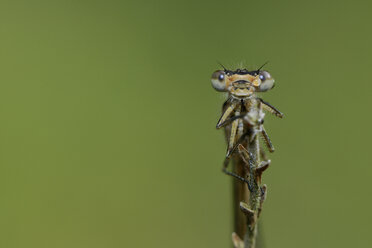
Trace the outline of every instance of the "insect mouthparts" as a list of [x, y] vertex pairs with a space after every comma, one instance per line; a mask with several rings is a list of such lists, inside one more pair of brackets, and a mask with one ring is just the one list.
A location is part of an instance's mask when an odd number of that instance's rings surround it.
[[248, 82], [249, 81], [243, 80], [237, 80], [239, 81], [235, 81], [235, 83], [240, 84], [244, 84]]

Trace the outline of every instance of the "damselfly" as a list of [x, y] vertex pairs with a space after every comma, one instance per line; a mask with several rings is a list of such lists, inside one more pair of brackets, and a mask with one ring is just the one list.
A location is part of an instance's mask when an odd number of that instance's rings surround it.
[[227, 138], [228, 145], [223, 171], [227, 173], [226, 168], [233, 152], [239, 143], [243, 143], [245, 139], [250, 136], [250, 143], [257, 134], [261, 135], [269, 151], [273, 152], [274, 148], [267, 133], [266, 132], [263, 125], [264, 119], [264, 114], [262, 110], [268, 111], [278, 117], [282, 118], [283, 114], [277, 109], [269, 103], [258, 97], [255, 93], [268, 91], [274, 87], [274, 80], [269, 72], [259, 69], [252, 71], [245, 69], [238, 69], [234, 71], [224, 68], [224, 70], [219, 70], [213, 73], [211, 79], [213, 88], [220, 92], [229, 92], [229, 99], [224, 103], [223, 112], [216, 126], [217, 130], [224, 126], [229, 134]]
[[[261, 185], [261, 178], [262, 172], [268, 168], [270, 161], [266, 157], [257, 137], [262, 136], [264, 143], [270, 152], [274, 152], [274, 148], [268, 135], [264, 127], [264, 109], [278, 117], [282, 118], [283, 114], [270, 104], [257, 96], [256, 93], [268, 91], [274, 87], [274, 80], [268, 71], [259, 69], [251, 71], [245, 69], [229, 70], [224, 67], [224, 70], [219, 70], [213, 73], [211, 79], [213, 88], [219, 91], [228, 93], [228, 98], [223, 107], [223, 113], [217, 124], [217, 129], [224, 127], [228, 146], [223, 167], [223, 172], [238, 179], [234, 185], [234, 201], [235, 225], [235, 232], [233, 236], [233, 240], [236, 247], [247, 247], [251, 248], [255, 247], [256, 233], [257, 232], [256, 223], [261, 211], [263, 202], [266, 196], [266, 185]], [[231, 172], [227, 168], [230, 160], [234, 156], [234, 168]], [[239, 150], [239, 155], [234, 155], [235, 150]], [[244, 246], [241, 237], [245, 237]], [[239, 207], [242, 211], [238, 211]]]

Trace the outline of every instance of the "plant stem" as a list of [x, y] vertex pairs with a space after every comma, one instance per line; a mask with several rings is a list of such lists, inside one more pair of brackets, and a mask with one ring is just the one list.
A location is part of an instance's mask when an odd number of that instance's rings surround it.
[[[244, 237], [246, 232], [247, 227], [246, 222], [246, 218], [245, 214], [241, 211], [240, 206], [240, 202], [249, 202], [249, 192], [247, 184], [239, 180], [232, 178], [233, 186], [233, 204], [234, 226], [234, 230], [239, 237]], [[238, 175], [245, 177], [244, 168], [244, 162], [237, 153], [233, 158], [233, 162], [234, 172]]]
[[252, 142], [248, 142], [247, 149], [249, 156], [248, 166], [250, 167], [248, 171], [248, 177], [251, 184], [250, 194], [248, 204], [248, 208], [253, 211], [253, 215], [251, 214], [246, 214], [247, 221], [246, 224], [247, 225], [245, 237], [244, 238], [245, 248], [255, 248], [257, 232], [257, 228], [258, 210], [261, 199], [261, 195], [260, 188], [256, 179], [257, 178], [256, 174], [256, 170], [259, 164], [259, 146], [258, 137], [257, 134]]
[[[263, 202], [265, 200], [266, 190], [266, 185], [261, 185], [261, 177], [262, 173], [268, 166], [270, 162], [260, 162], [260, 150], [258, 136], [254, 134], [254, 138], [250, 137], [249, 138], [245, 145], [240, 144], [238, 147], [241, 160], [236, 161], [242, 162], [240, 168], [237, 166], [235, 171], [244, 178], [246, 178], [248, 181], [242, 185], [236, 184], [247, 192], [249, 192], [247, 200], [247, 194], [243, 195], [235, 194], [234, 204], [235, 216], [240, 217], [235, 219], [236, 231], [233, 235], [233, 240], [236, 248], [256, 248], [257, 230], [258, 218], [260, 214]], [[241, 220], [245, 220], [245, 228], [241, 227]], [[239, 209], [237, 209], [236, 204], [241, 199], [242, 199], [239, 203]], [[242, 241], [240, 237], [244, 237], [244, 242]], [[249, 140], [253, 140], [250, 143]]]

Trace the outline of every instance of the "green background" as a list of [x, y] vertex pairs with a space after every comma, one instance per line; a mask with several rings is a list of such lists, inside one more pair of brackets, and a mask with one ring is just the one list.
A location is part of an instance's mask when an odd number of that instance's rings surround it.
[[371, 74], [372, 60], [371, 3], [367, 1], [130, 1], [2, 1], [0, 8], [0, 247], [11, 248], [205, 247], [231, 247], [231, 179], [220, 172], [226, 147], [222, 131], [214, 129], [225, 97], [210, 86], [210, 74], [219, 67], [217, 60], [232, 69], [240, 66], [255, 69], [268, 60], [267, 68], [276, 80], [276, 87], [261, 96], [285, 113], [285, 119], [280, 119], [267, 115], [265, 126], [277, 150], [271, 155], [272, 165], [263, 178], [269, 193], [263, 209], [262, 230], [267, 248], [316, 247], [368, 247], [372, 243], [371, 226], [371, 182], [372, 167], [369, 159], [371, 132]]

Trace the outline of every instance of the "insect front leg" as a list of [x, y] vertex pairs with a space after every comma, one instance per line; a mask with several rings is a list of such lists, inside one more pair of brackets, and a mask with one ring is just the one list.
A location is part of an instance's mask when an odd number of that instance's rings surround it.
[[228, 118], [235, 109], [237, 105], [237, 102], [232, 102], [227, 108], [222, 115], [219, 120], [216, 126], [217, 130], [218, 129], [230, 123], [226, 123], [227, 118]]
[[281, 118], [285, 115], [276, 108], [269, 103], [260, 98], [258, 98], [262, 104], [263, 109], [264, 109], [269, 112], [278, 117]]
[[[242, 135], [242, 119], [241, 118], [237, 118], [232, 122], [231, 127], [230, 138], [229, 138], [227, 156], [232, 153], [232, 151], [236, 143], [237, 139], [241, 138], [237, 135]], [[241, 106], [237, 106], [235, 112], [235, 117], [239, 117], [240, 116]], [[238, 124], [240, 124], [241, 122], [241, 125]], [[239, 126], [239, 130], [238, 128]]]
[[245, 115], [240, 115], [240, 107], [238, 107], [236, 113], [235, 111], [235, 116], [226, 121], [227, 122], [232, 122], [231, 127], [228, 149], [223, 166], [223, 167], [222, 171], [226, 174], [236, 178], [237, 179], [248, 184], [249, 189], [250, 188], [250, 184], [249, 180], [233, 172], [228, 171], [227, 168], [229, 164], [232, 155], [237, 148], [239, 144], [243, 142], [246, 136], [249, 135], [249, 132], [245, 133], [243, 133], [244, 129], [242, 118]]

